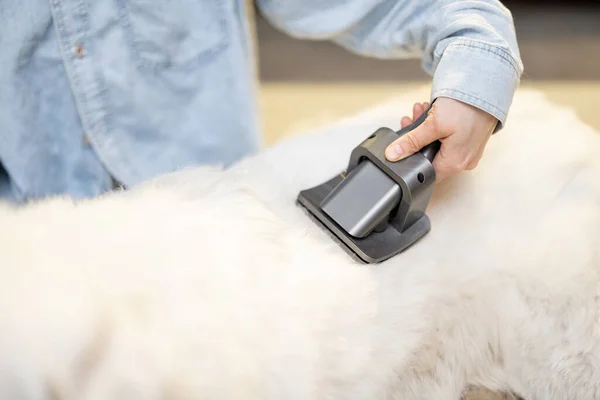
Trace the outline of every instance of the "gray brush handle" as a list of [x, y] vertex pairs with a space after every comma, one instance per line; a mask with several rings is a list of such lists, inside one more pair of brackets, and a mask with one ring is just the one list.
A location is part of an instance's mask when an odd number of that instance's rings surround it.
[[[437, 154], [441, 146], [441, 141], [437, 140], [423, 147], [420, 151], [431, 163]], [[433, 106], [434, 100], [431, 104], [427, 110], [425, 110], [421, 116], [411, 124], [400, 130], [396, 132], [399, 137], [413, 130], [423, 123], [426, 119], [429, 112]]]

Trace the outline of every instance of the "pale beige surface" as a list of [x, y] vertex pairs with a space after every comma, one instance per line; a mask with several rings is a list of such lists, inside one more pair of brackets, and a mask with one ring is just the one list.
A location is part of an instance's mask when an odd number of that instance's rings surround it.
[[510, 394], [504, 394], [494, 393], [483, 389], [479, 389], [475, 388], [466, 393], [461, 400], [517, 400], [516, 397]]
[[[292, 133], [313, 128], [317, 126], [360, 111], [386, 99], [417, 89], [422, 95], [414, 101], [428, 101], [428, 85], [425, 81], [407, 84], [362, 83], [332, 84], [317, 84], [263, 83], [260, 88], [261, 104], [261, 114], [266, 142], [270, 144]], [[556, 104], [573, 108], [582, 120], [600, 131], [600, 111], [596, 108], [600, 101], [600, 80], [591, 82], [571, 83], [549, 82], [523, 83], [522, 87], [536, 88], [547, 94], [550, 100]], [[404, 115], [412, 110], [398, 110], [398, 120]]]

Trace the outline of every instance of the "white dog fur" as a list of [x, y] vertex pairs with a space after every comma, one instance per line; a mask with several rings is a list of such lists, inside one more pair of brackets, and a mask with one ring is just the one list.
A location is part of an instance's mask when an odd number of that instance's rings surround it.
[[538, 92], [518, 91], [507, 127], [492, 138], [478, 168], [438, 185], [429, 208], [433, 231], [409, 250], [378, 266], [356, 264], [293, 203], [298, 191], [329, 178], [345, 166], [351, 149], [381, 124], [398, 129], [399, 118], [423, 93], [411, 93], [353, 118], [287, 140], [227, 171], [200, 168], [164, 176], [135, 188], [77, 204], [58, 198], [19, 209], [0, 209], [0, 398], [13, 400], [332, 399], [389, 399], [456, 400], [469, 384], [514, 392], [529, 400], [600, 400], [600, 135], [581, 122], [573, 112], [551, 105]]

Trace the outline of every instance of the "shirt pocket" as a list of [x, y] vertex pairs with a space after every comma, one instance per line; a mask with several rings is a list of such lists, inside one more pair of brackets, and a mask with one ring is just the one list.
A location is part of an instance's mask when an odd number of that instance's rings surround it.
[[209, 61], [224, 50], [228, 44], [226, 11], [225, 6], [226, 0], [119, 0], [121, 21], [124, 26], [125, 34], [133, 56], [141, 67], [162, 70], [187, 69]]

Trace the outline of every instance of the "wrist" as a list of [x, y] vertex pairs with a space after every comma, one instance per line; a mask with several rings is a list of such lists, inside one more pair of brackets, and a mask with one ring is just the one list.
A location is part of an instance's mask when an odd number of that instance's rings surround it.
[[520, 61], [502, 48], [485, 43], [470, 39], [457, 39], [446, 48], [436, 68], [433, 80], [431, 95], [432, 100], [441, 97], [451, 98], [473, 106], [492, 116], [498, 121], [494, 131], [500, 130], [506, 123], [510, 107], [522, 73], [522, 67]]

